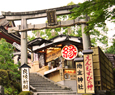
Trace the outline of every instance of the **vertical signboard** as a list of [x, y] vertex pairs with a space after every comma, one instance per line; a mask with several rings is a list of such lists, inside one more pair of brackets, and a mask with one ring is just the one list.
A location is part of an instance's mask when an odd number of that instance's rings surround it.
[[22, 82], [22, 91], [29, 91], [29, 68], [21, 68], [21, 72]]
[[29, 91], [30, 90], [29, 87], [30, 89], [29, 84], [29, 68], [32, 68], [25, 63], [20, 67], [21, 71], [21, 79], [22, 91]]
[[77, 85], [77, 93], [85, 93], [85, 84], [84, 81], [85, 83], [84, 74], [84, 67], [83, 62], [76, 62], [76, 71]]
[[93, 67], [92, 54], [84, 54], [84, 60], [85, 74], [85, 83], [86, 89], [86, 93], [95, 93], [94, 88], [94, 78]]
[[57, 10], [47, 10], [47, 14], [48, 24], [50, 26], [56, 25], [57, 24], [56, 11]]

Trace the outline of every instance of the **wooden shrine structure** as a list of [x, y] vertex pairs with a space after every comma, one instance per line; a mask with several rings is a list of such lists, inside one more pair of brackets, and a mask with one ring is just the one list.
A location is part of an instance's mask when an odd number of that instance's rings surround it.
[[[82, 41], [80, 37], [69, 36], [65, 35], [59, 35], [49, 40], [45, 40], [41, 38], [37, 38], [29, 42], [28, 43], [28, 47], [33, 50], [34, 53], [38, 54], [38, 60], [39, 60], [37, 64], [34, 64], [32, 67], [30, 63], [29, 66], [31, 66], [30, 73], [31, 72], [36, 72], [42, 75], [43, 75], [53, 81], [57, 83], [58, 83], [71, 87], [75, 92], [76, 88], [74, 85], [74, 84], [78, 84], [76, 83], [76, 79], [77, 67], [76, 62], [78, 62], [78, 64], [80, 64], [80, 61], [84, 62], [83, 61], [83, 55], [78, 55], [72, 60], [67, 60], [63, 58], [61, 52], [64, 46], [67, 45], [71, 44], [76, 46], [78, 50], [78, 52], [83, 51], [83, 46]], [[114, 89], [115, 86], [114, 85], [113, 66], [111, 62], [107, 57], [102, 51], [99, 47], [92, 47], [93, 53], [92, 55], [93, 59], [93, 63], [94, 79], [95, 89], [96, 91], [103, 90], [110, 90]], [[51, 67], [50, 69], [48, 63], [50, 63]], [[80, 65], [78, 65], [78, 66], [82, 66]], [[78, 71], [79, 73], [79, 70]]]
[[[81, 25], [82, 31], [82, 46], [80, 42], [78, 45], [79, 48], [83, 49], [84, 59], [84, 60], [80, 58], [79, 60], [79, 58], [75, 60], [76, 64], [76, 74], [73, 70], [72, 72], [78, 76], [77, 78], [77, 82], [81, 81], [80, 82], [80, 84], [77, 84], [78, 92], [83, 93], [88, 93], [92, 94], [95, 93], [94, 86], [93, 64], [92, 55], [93, 57], [93, 52], [91, 49], [90, 40], [89, 35], [84, 33], [84, 29], [87, 25], [88, 17], [86, 17], [83, 19], [77, 18], [73, 20], [63, 21], [61, 21], [57, 22], [56, 16], [61, 15], [71, 14], [71, 12], [70, 10], [76, 7], [80, 7], [77, 5], [70, 5], [72, 6], [67, 6], [55, 8], [43, 10], [34, 11], [24, 12], [2, 12], [2, 15], [9, 21], [21, 20], [21, 25], [14, 27], [8, 28], [8, 32], [10, 33], [21, 32], [21, 64], [22, 66], [26, 64], [27, 64], [27, 31], [32, 30], [50, 29], [61, 27], [64, 27], [76, 25]], [[29, 65], [28, 67], [27, 65], [22, 68], [21, 67], [22, 77], [22, 91], [29, 91]], [[48, 23], [41, 24], [37, 24], [31, 25], [32, 24], [27, 24], [27, 20], [29, 19], [42, 18], [44, 17], [47, 17], [48, 21]], [[71, 43], [74, 43], [74, 41], [70, 41], [69, 38], [67, 35], [65, 43], [61, 46], [64, 46], [65, 47], [63, 50], [67, 48], [68, 48]], [[48, 45], [43, 48], [43, 47], [38, 49], [39, 51], [36, 50], [36, 52], [37, 52], [41, 51], [42, 53], [45, 52], [40, 50], [47, 48], [51, 45], [51, 46], [56, 45], [53, 43], [52, 45], [52, 40], [51, 42], [50, 40]], [[24, 83], [23, 81], [26, 75], [28, 75], [27, 81], [26, 82], [28, 83]], [[71, 47], [75, 48], [71, 51], [75, 52], [73, 51], [75, 50], [78, 54], [77, 50], [78, 49], [74, 46]], [[85, 85], [81, 84], [86, 80], [86, 91], [85, 89]], [[32, 45], [36, 45], [37, 43], [33, 44], [33, 42], [30, 42], [30, 48]], [[61, 68], [60, 73], [62, 77], [63, 75], [63, 71]], [[56, 42], [57, 47], [61, 47], [60, 46], [58, 43], [62, 43], [60, 44], [64, 43], [58, 42], [57, 44]], [[63, 45], [66, 44], [69, 39], [69, 44], [68, 43], [66, 48], [65, 46]], [[113, 87], [113, 84], [111, 82], [112, 86], [106, 88], [110, 88]], [[81, 77], [85, 75], [87, 77], [83, 78]], [[39, 39], [35, 39], [39, 41], [38, 44], [39, 42], [40, 43]], [[48, 42], [48, 41], [44, 40], [44, 42]], [[85, 72], [85, 73], [81, 73], [81, 72]], [[40, 40], [43, 41], [43, 39]], [[70, 49], [69, 51], [71, 52]], [[82, 68], [84, 67], [85, 69]], [[84, 70], [86, 71], [81, 71]], [[66, 73], [68, 72], [67, 70]], [[67, 75], [66, 78], [68, 75], [67, 73]], [[71, 60], [73, 60], [72, 58]], [[26, 74], [25, 72], [26, 70]], [[105, 83], [104, 85], [106, 85]], [[76, 39], [75, 40], [76, 42]], [[63, 82], [63, 79], [62, 80]]]

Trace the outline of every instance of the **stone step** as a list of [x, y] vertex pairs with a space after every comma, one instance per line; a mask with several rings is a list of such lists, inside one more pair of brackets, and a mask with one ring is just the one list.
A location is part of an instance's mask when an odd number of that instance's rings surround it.
[[34, 87], [38, 90], [54, 90], [52, 91], [57, 90], [62, 90], [63, 91], [65, 89], [57, 88], [45, 87]]
[[51, 82], [40, 82], [34, 83], [36, 82], [29, 82], [34, 85], [36, 84], [39, 85], [44, 84], [42, 85], [51, 84], [59, 86], [57, 85], [59, 84], [55, 84]]
[[[35, 88], [36, 91], [39, 92], [40, 92], [41, 95], [45, 95], [43, 94], [47, 95], [62, 95], [62, 94], [60, 94], [61, 93], [62, 91], [63, 95], [67, 95], [68, 94], [64, 94], [64, 92], [69, 93], [69, 92], [73, 93], [70, 89], [70, 88], [64, 86], [56, 83], [52, 81], [49, 79], [47, 79], [47, 78], [36, 73], [32, 74], [30, 74], [30, 85], [34, 88]], [[40, 95], [38, 93], [36, 95]], [[34, 90], [33, 91], [36, 93]], [[58, 93], [58, 94], [54, 94], [57, 93]], [[53, 93], [54, 91], [55, 93]], [[58, 91], [59, 92], [60, 92], [59, 94]], [[48, 91], [48, 94], [47, 93]]]
[[54, 88], [57, 89], [55, 88], [60, 89], [64, 89], [69, 90], [71, 89], [60, 86], [56, 84], [44, 84], [32, 83], [34, 84], [30, 83], [30, 86], [31, 84], [34, 88], [38, 89], [39, 88], [45, 88], [43, 89], [48, 88]]
[[52, 84], [44, 83], [31, 83], [29, 84], [33, 85], [46, 86], [51, 86], [62, 87], [56, 84], [54, 84], [50, 83]]
[[67, 92], [65, 91], [69, 92], [69, 90], [60, 89], [56, 89], [46, 88], [47, 89], [41, 88], [36, 88], [38, 92], [39, 91], [42, 92], [40, 91], [51, 92], [49, 91], [54, 92], [60, 91], [61, 92]]
[[34, 95], [76, 95], [76, 92], [35, 92]]
[[29, 84], [36, 85], [41, 85], [45, 86], [50, 85], [54, 86], [58, 86], [60, 85], [54, 84], [50, 83], [52, 84], [46, 83], [31, 83]]
[[38, 81], [32, 80], [30, 80], [30, 83], [42, 83], [40, 82], [47, 83], [53, 83], [47, 80], [43, 81], [42, 79], [42, 81], [36, 80]]
[[33, 85], [33, 87], [37, 88], [35, 87], [40, 88], [52, 88], [63, 89], [61, 87], [53, 86], [45, 86]]
[[[37, 81], [38, 80], [42, 81], [46, 81], [46, 79], [37, 77], [34, 77], [29, 79], [35, 80]], [[33, 79], [33, 78], [34, 78], [35, 79]]]
[[45, 89], [37, 89], [37, 92], [72, 92], [74, 91], [64, 90], [57, 90], [47, 89], [43, 90]]
[[[41, 78], [37, 78], [33, 77], [34, 79], [32, 80], [35, 80], [46, 81], [45, 79]], [[30, 79], [32, 79], [31, 77]]]
[[44, 83], [44, 84], [48, 83], [52, 84], [50, 83], [54, 84], [54, 83], [47, 81], [38, 81], [30, 80], [30, 83], [38, 83], [39, 84]]

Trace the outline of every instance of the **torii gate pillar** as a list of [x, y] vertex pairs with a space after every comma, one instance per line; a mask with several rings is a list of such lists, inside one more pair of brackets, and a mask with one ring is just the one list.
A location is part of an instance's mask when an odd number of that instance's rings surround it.
[[[82, 32], [82, 36], [83, 46], [83, 50], [89, 50], [91, 48], [91, 44], [90, 40], [89, 31], [86, 33], [84, 33], [84, 30], [87, 25], [85, 24], [81, 24]], [[80, 21], [86, 21], [86, 19], [80, 19]]]
[[[23, 32], [21, 32], [21, 64], [22, 66], [25, 62], [27, 65], [27, 31]], [[21, 21], [21, 28], [22, 30], [26, 28], [27, 24], [27, 22], [25, 18], [22, 18]]]

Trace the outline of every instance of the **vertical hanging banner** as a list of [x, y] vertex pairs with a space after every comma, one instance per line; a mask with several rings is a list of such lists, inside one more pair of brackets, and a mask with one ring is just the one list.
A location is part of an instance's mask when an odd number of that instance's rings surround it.
[[77, 85], [77, 93], [85, 93], [85, 88], [84, 81], [85, 83], [84, 74], [84, 67], [83, 62], [76, 62], [76, 71]]
[[29, 81], [29, 70], [30, 66], [28, 66], [28, 65], [24, 63], [20, 68], [21, 68], [21, 79], [22, 91], [29, 91], [30, 90]]
[[[84, 60], [85, 74], [85, 81], [86, 89], [86, 93], [93, 93], [91, 94], [95, 93], [94, 86], [94, 77], [93, 68], [93, 64], [92, 55], [90, 51], [89, 55], [87, 51], [85, 52], [84, 53]], [[86, 53], [88, 54], [85, 54]]]

